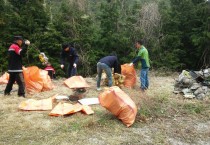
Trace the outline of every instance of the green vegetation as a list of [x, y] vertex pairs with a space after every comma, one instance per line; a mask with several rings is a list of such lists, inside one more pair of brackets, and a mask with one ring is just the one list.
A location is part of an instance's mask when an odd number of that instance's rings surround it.
[[44, 52], [57, 71], [57, 76], [64, 76], [63, 70], [59, 69], [61, 44], [64, 42], [70, 42], [73, 46], [77, 48], [80, 57], [78, 73], [84, 76], [93, 75], [96, 71], [95, 65], [99, 58], [115, 51], [120, 59], [122, 64], [130, 62], [135, 55], [134, 44], [135, 40], [143, 38], [146, 46], [149, 50], [152, 68], [157, 69], [162, 68], [174, 70], [189, 69], [199, 69], [209, 66], [210, 62], [209, 56], [210, 54], [210, 3], [205, 0], [160, 0], [156, 1], [152, 0], [132, 0], [128, 1], [116, 0], [99, 0], [95, 1], [81, 0], [64, 0], [60, 1], [56, 0], [0, 0], [0, 56], [2, 56], [0, 59], [0, 72], [7, 71], [7, 50], [15, 35], [21, 35], [25, 38], [31, 40], [31, 45], [24, 59], [24, 65], [27, 66], [35, 65], [42, 68], [43, 67], [38, 58], [39, 51]]

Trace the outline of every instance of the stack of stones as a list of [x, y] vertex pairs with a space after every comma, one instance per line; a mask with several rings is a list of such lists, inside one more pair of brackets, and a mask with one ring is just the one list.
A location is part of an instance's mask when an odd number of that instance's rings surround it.
[[[176, 80], [174, 88], [174, 93], [183, 93], [185, 98], [194, 98], [202, 100], [207, 96], [210, 97], [210, 90], [209, 85], [203, 83], [203, 81], [201, 82], [197, 81], [196, 79], [192, 77], [188, 71], [184, 70], [183, 70], [181, 74], [180, 74], [178, 79]], [[210, 76], [210, 74], [204, 74], [206, 75], [201, 75], [204, 76], [205, 78], [209, 78]]]

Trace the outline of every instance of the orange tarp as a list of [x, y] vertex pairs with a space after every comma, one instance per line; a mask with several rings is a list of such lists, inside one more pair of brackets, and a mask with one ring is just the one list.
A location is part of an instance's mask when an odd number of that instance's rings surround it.
[[48, 99], [37, 100], [31, 99], [21, 102], [18, 108], [22, 110], [30, 111], [41, 110], [52, 110], [52, 98], [48, 98]]
[[0, 78], [0, 84], [7, 84], [9, 79], [9, 74], [8, 73], [4, 73]]
[[90, 106], [86, 105], [82, 105], [83, 109], [82, 107], [82, 112], [83, 112], [88, 115], [95, 113], [94, 112], [91, 108]]
[[90, 87], [82, 76], [73, 76], [69, 78], [64, 81], [64, 84], [67, 86], [72, 89], [73, 88], [86, 88]]
[[53, 109], [49, 114], [51, 116], [58, 116], [69, 115], [77, 112], [82, 110], [82, 105], [81, 105], [78, 103], [74, 105], [73, 105], [69, 103], [65, 103], [59, 102]]
[[109, 89], [105, 91], [100, 94], [99, 95], [99, 100], [100, 104], [116, 116], [128, 127], [132, 125], [134, 123], [137, 112], [137, 108], [135, 104], [131, 98], [124, 92], [118, 87], [116, 86], [112, 87], [109, 88]]
[[24, 80], [25, 80], [26, 88], [27, 92], [32, 93], [40, 92], [43, 91], [52, 90], [54, 87], [54, 85], [53, 85], [49, 75], [48, 76], [48, 72], [44, 70], [42, 70], [35, 66], [30, 66], [32, 67], [23, 68]]
[[135, 86], [137, 78], [136, 76], [136, 72], [134, 67], [133, 65], [131, 66], [128, 64], [124, 64], [122, 65], [121, 66], [121, 71], [122, 75], [126, 76], [125, 77], [124, 84], [124, 86], [130, 88]]

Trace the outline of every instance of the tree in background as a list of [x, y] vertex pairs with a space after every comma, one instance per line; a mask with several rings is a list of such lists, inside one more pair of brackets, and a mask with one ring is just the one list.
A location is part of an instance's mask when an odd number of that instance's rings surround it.
[[65, 39], [59, 43], [67, 42], [71, 43], [73, 47], [75, 47], [78, 51], [79, 58], [78, 71], [79, 74], [84, 76], [91, 75], [93, 71], [93, 62], [95, 62], [97, 58], [98, 51], [95, 46], [94, 48], [93, 46], [96, 42], [98, 40], [97, 27], [93, 27], [95, 26], [93, 17], [90, 13], [89, 8], [90, 10], [90, 6], [88, 1], [84, 1], [79, 0], [75, 1], [71, 0], [70, 1], [66, 0], [68, 1], [63, 1], [63, 2], [60, 6], [60, 13], [58, 13], [54, 22], [55, 25], [57, 30], [61, 32], [61, 33]]
[[[199, 60], [202, 59], [202, 55], [204, 51], [208, 51], [206, 49], [207, 43], [209, 43], [209, 38], [208, 34], [209, 34], [207, 27], [208, 23], [207, 20], [209, 16], [206, 10], [206, 6], [205, 1], [187, 0], [170, 0], [170, 8], [168, 12], [164, 18], [166, 18], [162, 22], [162, 36], [160, 44], [162, 54], [160, 65], [162, 66], [164, 65], [169, 68], [176, 69], [199, 69], [203, 66], [203, 62], [199, 64]], [[162, 13], [163, 17], [165, 15]]]
[[197, 17], [195, 21], [196, 25], [196, 27], [192, 29], [192, 34], [190, 38], [194, 46], [196, 47], [197, 51], [195, 57], [199, 58], [198, 59], [198, 60], [195, 67], [198, 68], [202, 68], [202, 69], [210, 67], [210, 1], [201, 1], [193, 0], [193, 3], [197, 5], [196, 10], [196, 15]]
[[136, 23], [137, 19], [135, 19], [135, 16], [139, 7], [136, 6], [134, 1], [125, 1], [117, 0], [109, 1], [111, 0], [107, 0], [103, 3], [101, 3], [100, 11], [101, 11], [99, 17], [101, 33], [101, 41], [99, 41], [100, 47], [100, 49], [104, 52], [103, 56], [110, 54], [114, 50], [117, 54], [121, 63], [123, 63], [130, 62], [134, 55], [134, 49], [133, 51], [134, 46], [133, 46], [135, 39], [141, 36], [141, 33], [137, 33], [133, 24]]
[[102, 57], [109, 54], [113, 51], [116, 52], [122, 64], [129, 62], [136, 55], [133, 44], [138, 39], [144, 38], [145, 45], [148, 49], [152, 63], [152, 68], [164, 68], [176, 70], [187, 69], [197, 69], [206, 67], [210, 65], [209, 48], [210, 39], [209, 28], [209, 22], [210, 4], [205, 0], [151, 0], [91, 0], [64, 0], [60, 1], [56, 0], [0, 0], [0, 55], [6, 57], [0, 57], [0, 61], [1, 65], [0, 70], [2, 72], [7, 70], [7, 61], [5, 61], [7, 54], [7, 50], [12, 40], [14, 35], [22, 35], [32, 42], [24, 59], [26, 66], [35, 65], [43, 69], [38, 57], [40, 52], [44, 52], [47, 56], [57, 72], [58, 76], [64, 76], [65, 73], [60, 68], [60, 58], [61, 44], [65, 42], [70, 42], [78, 51], [80, 58], [78, 69], [79, 74], [85, 76], [96, 74], [96, 63]]

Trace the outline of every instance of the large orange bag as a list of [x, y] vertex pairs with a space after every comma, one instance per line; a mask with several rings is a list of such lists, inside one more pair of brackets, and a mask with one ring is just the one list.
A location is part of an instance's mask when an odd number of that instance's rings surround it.
[[8, 73], [4, 73], [0, 78], [0, 84], [7, 84], [9, 79], [9, 74]]
[[49, 98], [47, 99], [37, 100], [31, 99], [24, 101], [20, 103], [18, 108], [22, 110], [31, 111], [47, 110], [52, 110], [52, 104], [53, 98]]
[[24, 80], [25, 80], [26, 88], [26, 89], [28, 93], [34, 93], [48, 90], [52, 90], [54, 87], [54, 85], [53, 85], [49, 75], [48, 76], [48, 72], [44, 70], [42, 70], [35, 66], [30, 66], [32, 67], [23, 68]]
[[67, 103], [59, 102], [53, 109], [49, 114], [51, 116], [61, 116], [68, 115], [81, 111], [83, 109], [82, 105], [81, 105], [78, 103], [74, 105], [73, 105], [69, 103]]
[[136, 73], [135, 69], [133, 65], [131, 66], [128, 64], [125, 64], [121, 65], [121, 71], [122, 75], [126, 76], [125, 77], [124, 84], [125, 87], [131, 88], [135, 86], [136, 84], [137, 79], [136, 74]]
[[73, 88], [89, 88], [90, 87], [82, 76], [73, 76], [69, 78], [64, 81], [64, 84], [70, 88], [72, 89]]
[[100, 104], [116, 116], [128, 127], [132, 125], [134, 123], [137, 112], [137, 108], [135, 104], [129, 96], [118, 87], [116, 86], [112, 87], [111, 87], [107, 90], [103, 92], [99, 95], [99, 100]]
[[82, 105], [83, 109], [82, 107], [82, 112], [83, 112], [88, 115], [95, 113], [94, 112], [90, 106], [86, 105]]
[[47, 91], [51, 90], [55, 87], [52, 82], [50, 76], [48, 75], [48, 71], [47, 71], [40, 69], [40, 77], [41, 77], [43, 82], [43, 86], [42, 91]]

